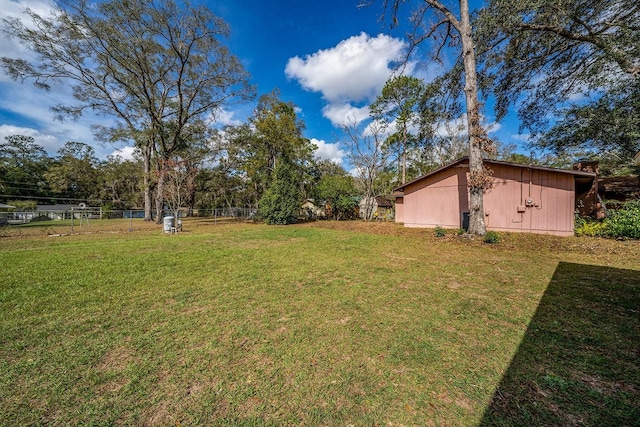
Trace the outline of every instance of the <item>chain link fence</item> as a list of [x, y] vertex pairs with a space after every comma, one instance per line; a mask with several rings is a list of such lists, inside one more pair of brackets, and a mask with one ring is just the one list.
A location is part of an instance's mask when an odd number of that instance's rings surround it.
[[[99, 208], [88, 207], [84, 208], [49, 209], [45, 206], [40, 206], [34, 211], [14, 211], [0, 212], [0, 227], [14, 229], [39, 227], [60, 230], [70, 227], [72, 232], [77, 232], [79, 227], [90, 227], [97, 230], [104, 229], [112, 229], [114, 224], [121, 224], [130, 231], [134, 228], [134, 221], [138, 227], [144, 222], [145, 212], [140, 209], [116, 210], [106, 210]], [[202, 220], [208, 223], [220, 223], [239, 222], [253, 220], [257, 213], [256, 209], [233, 207], [215, 209], [197, 209], [191, 210], [183, 209], [179, 211], [178, 219], [188, 218], [194, 221]], [[173, 212], [165, 210], [162, 217], [174, 216]], [[153, 222], [146, 222], [152, 227], [157, 219], [154, 211]]]

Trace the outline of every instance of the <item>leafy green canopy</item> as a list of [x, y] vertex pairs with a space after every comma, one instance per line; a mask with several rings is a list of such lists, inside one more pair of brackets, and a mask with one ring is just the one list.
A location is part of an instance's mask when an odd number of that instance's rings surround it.
[[53, 191], [62, 196], [68, 198], [92, 199], [94, 200], [99, 198], [102, 185], [99, 168], [99, 162], [95, 155], [94, 149], [89, 145], [79, 142], [67, 142], [58, 152], [59, 156], [43, 175]]
[[573, 105], [566, 109], [562, 110], [563, 118], [539, 139], [538, 145], [543, 148], [552, 150], [557, 153], [562, 153], [572, 150], [595, 150], [600, 155], [606, 158], [613, 158], [615, 162], [623, 166], [629, 166], [636, 154], [640, 152], [640, 80], [637, 79], [627, 86], [614, 88], [593, 102], [585, 105]]
[[479, 51], [484, 73], [483, 88], [496, 96], [496, 108], [498, 119], [504, 117], [515, 104], [522, 122], [522, 128], [536, 134], [544, 132], [557, 109], [563, 107], [563, 103], [578, 95], [607, 92], [611, 87], [620, 87], [640, 78], [640, 3], [635, 0], [490, 0], [478, 15], [475, 24]]
[[[151, 218], [151, 162], [157, 159], [156, 168], [203, 133], [202, 124], [231, 99], [243, 100], [253, 96], [253, 88], [247, 83], [248, 75], [239, 61], [222, 42], [229, 33], [228, 25], [204, 6], [191, 6], [188, 2], [139, 0], [109, 0], [97, 1], [58, 2], [52, 15], [42, 16], [27, 8], [26, 13], [31, 22], [26, 24], [17, 18], [4, 18], [3, 31], [20, 42], [35, 55], [33, 63], [15, 58], [1, 57], [0, 63], [10, 77], [21, 80], [33, 80], [36, 86], [47, 89], [54, 83], [64, 82], [72, 85], [76, 105], [58, 105], [53, 109], [58, 118], [77, 117], [88, 109], [116, 118], [113, 126], [96, 129], [102, 139], [134, 141], [140, 149], [144, 162], [145, 219]], [[160, 180], [157, 186], [157, 205], [162, 206], [162, 190]]]
[[285, 163], [292, 171], [293, 175], [285, 174], [295, 180], [300, 196], [310, 182], [310, 172], [313, 161], [312, 155], [315, 147], [308, 139], [302, 136], [304, 125], [303, 121], [297, 118], [294, 104], [280, 100], [277, 92], [261, 96], [249, 123], [238, 126], [229, 126], [215, 135], [214, 141], [217, 163], [214, 174], [206, 180], [217, 180], [220, 185], [218, 200], [222, 201], [241, 200], [243, 204], [260, 207], [263, 196], [276, 182], [276, 170]]
[[51, 161], [42, 146], [35, 144], [33, 137], [21, 135], [4, 136], [5, 142], [0, 142], [0, 193], [9, 196], [19, 195], [26, 197], [34, 197], [47, 196], [50, 192], [47, 183], [43, 180], [42, 175], [47, 169]]
[[339, 165], [328, 160], [324, 160], [317, 163], [316, 168], [319, 176], [311, 194], [318, 205], [323, 204], [327, 208], [327, 215], [336, 220], [343, 219], [351, 219], [355, 217], [358, 191], [356, 187], [355, 179], [350, 175]]

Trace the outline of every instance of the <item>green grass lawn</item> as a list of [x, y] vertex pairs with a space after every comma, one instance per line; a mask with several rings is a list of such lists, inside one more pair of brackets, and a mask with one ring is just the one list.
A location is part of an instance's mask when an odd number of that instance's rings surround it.
[[554, 425], [633, 426], [640, 420], [640, 242], [507, 234], [497, 246], [456, 237], [435, 238], [433, 230], [408, 230], [394, 224], [324, 223], [280, 227], [249, 224], [211, 225], [185, 222], [185, 233], [162, 235], [158, 226], [149, 230], [46, 237], [46, 233], [0, 237], [0, 425], [370, 425], [405, 426]]

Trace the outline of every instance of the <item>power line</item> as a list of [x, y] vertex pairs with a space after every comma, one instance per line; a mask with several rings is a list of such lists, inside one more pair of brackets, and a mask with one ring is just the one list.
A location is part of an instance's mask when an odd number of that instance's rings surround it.
[[[0, 197], [4, 197], [14, 199], [28, 199], [53, 200], [60, 200], [77, 201], [81, 201], [88, 200], [85, 198], [68, 198], [64, 197], [44, 196], [24, 196], [16, 195], [0, 194]], [[101, 198], [100, 201], [102, 202]]]

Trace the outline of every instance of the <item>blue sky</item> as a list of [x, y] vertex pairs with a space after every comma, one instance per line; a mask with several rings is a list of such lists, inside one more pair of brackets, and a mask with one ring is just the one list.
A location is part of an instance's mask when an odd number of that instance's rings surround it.
[[[361, 0], [309, 0], [305, 1], [265, 0], [200, 0], [230, 25], [232, 33], [226, 43], [249, 71], [260, 95], [278, 88], [282, 100], [293, 102], [299, 109], [299, 115], [306, 124], [305, 135], [319, 146], [317, 156], [344, 162], [344, 152], [338, 142], [343, 137], [338, 127], [346, 118], [363, 119], [367, 116], [366, 107], [377, 95], [392, 71], [394, 62], [402, 58], [407, 47], [405, 35], [408, 27], [406, 19], [398, 28], [391, 30], [388, 22], [381, 21], [382, 0], [367, 7], [357, 7]], [[106, 146], [96, 143], [91, 133], [91, 124], [108, 124], [110, 119], [88, 115], [76, 122], [54, 122], [49, 106], [72, 99], [69, 89], [63, 85], [46, 92], [36, 89], [29, 82], [22, 84], [0, 74], [0, 136], [19, 133], [32, 136], [52, 154], [66, 142], [72, 140], [92, 144], [101, 158], [124, 146]], [[52, 4], [50, 0], [0, 0], [0, 16], [16, 15], [26, 6], [45, 14]], [[218, 116], [219, 124], [245, 122], [255, 104], [228, 105]], [[493, 123], [492, 134], [503, 142], [520, 142], [524, 137], [517, 135], [517, 122], [511, 117], [502, 123]], [[409, 73], [428, 80], [438, 68], [424, 55], [425, 61], [410, 65]], [[0, 36], [0, 56], [30, 56], [19, 45]], [[486, 121], [492, 124], [491, 112], [487, 111]]]

